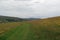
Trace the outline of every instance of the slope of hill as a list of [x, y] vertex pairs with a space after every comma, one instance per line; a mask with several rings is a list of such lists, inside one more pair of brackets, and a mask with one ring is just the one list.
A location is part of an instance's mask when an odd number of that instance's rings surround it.
[[14, 17], [4, 16], [0, 16], [0, 23], [5, 22], [17, 22], [26, 21], [37, 20], [40, 18], [22, 18]]
[[30, 21], [30, 22], [32, 25], [33, 32], [34, 32], [39, 40], [60, 40], [60, 17], [51, 17], [53, 18], [49, 18], [37, 20]]
[[3, 22], [19, 22], [24, 20], [25, 19], [14, 17], [4, 16], [0, 16], [0, 23]]
[[60, 17], [52, 17], [54, 18], [49, 18], [37, 20], [28, 21], [22, 22], [13, 22], [15, 23], [12, 22], [4, 24], [0, 24], [0, 40], [60, 40]]
[[29, 22], [32, 22], [34, 25], [34, 23], [38, 24], [49, 25], [57, 24], [60, 25], [60, 17], [53, 17], [51, 18], [42, 19], [38, 20], [33, 20]]
[[28, 21], [37, 20], [40, 20], [40, 18], [24, 18]]

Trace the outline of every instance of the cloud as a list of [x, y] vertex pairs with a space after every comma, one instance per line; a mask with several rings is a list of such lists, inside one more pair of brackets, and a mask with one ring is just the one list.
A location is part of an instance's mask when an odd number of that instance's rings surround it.
[[13, 0], [16, 1], [32, 1], [30, 0]]
[[31, 0], [0, 0], [1, 1], [33, 1]]
[[15, 16], [24, 18], [35, 17], [41, 17], [42, 18], [54, 16], [60, 16], [60, 0], [15, 0], [17, 1], [13, 0], [9, 0], [7, 1], [0, 1], [0, 15], [2, 15]]

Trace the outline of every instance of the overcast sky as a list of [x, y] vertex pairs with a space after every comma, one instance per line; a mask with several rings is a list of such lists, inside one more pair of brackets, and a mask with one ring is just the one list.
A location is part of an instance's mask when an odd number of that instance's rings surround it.
[[0, 15], [11, 16], [19, 17], [24, 18], [34, 17], [38, 18], [42, 18], [56, 16], [60, 16], [60, 0], [0, 0]]

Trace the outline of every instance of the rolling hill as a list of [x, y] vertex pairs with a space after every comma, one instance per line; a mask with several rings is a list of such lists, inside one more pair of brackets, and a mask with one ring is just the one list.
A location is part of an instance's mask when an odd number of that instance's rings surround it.
[[51, 17], [53, 18], [48, 18], [37, 20], [33, 20], [21, 22], [13, 22], [2, 24], [0, 24], [0, 40], [60, 40], [60, 17]]
[[19, 22], [24, 21], [24, 19], [16, 17], [12, 17], [6, 16], [0, 16], [0, 23], [5, 22]]
[[0, 23], [9, 22], [18, 22], [27, 21], [34, 20], [38, 20], [40, 18], [20, 18], [16, 17], [4, 16], [0, 16]]

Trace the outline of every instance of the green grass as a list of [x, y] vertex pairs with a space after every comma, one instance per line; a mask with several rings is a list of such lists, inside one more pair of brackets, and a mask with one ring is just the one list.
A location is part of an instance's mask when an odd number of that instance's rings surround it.
[[20, 22], [12, 22], [4, 23], [0, 23], [0, 40], [60, 40], [60, 17], [56, 17], [54, 18], [50, 18], [38, 20], [27, 21], [25, 22], [26, 21]]
[[34, 34], [31, 29], [31, 24], [25, 23], [22, 24], [22, 25], [10, 30], [11, 31], [9, 31], [5, 33], [3, 33], [5, 34], [1, 36], [0, 39], [1, 40], [31, 40], [32, 39], [33, 40], [33, 35], [34, 37], [33, 33]]
[[33, 24], [29, 22], [22, 22], [19, 27], [18, 25], [16, 28], [12, 28], [8, 31], [2, 34], [5, 34], [1, 36], [0, 35], [0, 40], [60, 40], [60, 25], [47, 26], [42, 25], [42, 26], [39, 24]]

